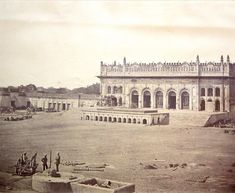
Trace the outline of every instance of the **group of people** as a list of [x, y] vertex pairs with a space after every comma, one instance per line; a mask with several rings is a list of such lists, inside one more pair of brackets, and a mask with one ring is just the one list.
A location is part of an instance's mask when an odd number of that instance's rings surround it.
[[[17, 161], [16, 166], [15, 164], [16, 170], [16, 174], [21, 176], [22, 172], [27, 172], [31, 167], [32, 171], [32, 174], [34, 174], [38, 165], [36, 162], [36, 159], [37, 153], [34, 154], [31, 159], [29, 159], [26, 152], [25, 151]], [[48, 161], [46, 153], [42, 159], [41, 159], [43, 170], [43, 171], [47, 169], [48, 169]], [[60, 156], [59, 151], [56, 156], [55, 161], [56, 171], [59, 172], [60, 158]]]
[[[42, 159], [41, 158], [43, 169], [43, 171], [47, 169], [48, 169], [48, 164], [47, 166], [48, 158], [47, 160], [47, 155], [46, 153]], [[59, 172], [60, 157], [60, 156], [59, 152], [58, 152], [55, 159], [56, 171]]]

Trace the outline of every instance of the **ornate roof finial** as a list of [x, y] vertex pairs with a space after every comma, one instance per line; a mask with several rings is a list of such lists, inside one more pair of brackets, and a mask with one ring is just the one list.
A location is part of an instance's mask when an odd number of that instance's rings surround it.
[[230, 58], [228, 54], [227, 57], [227, 63], [230, 63]]
[[124, 65], [126, 65], [126, 57], [124, 57], [123, 62]]
[[197, 63], [200, 63], [199, 56], [200, 55], [197, 55], [196, 60]]
[[221, 55], [221, 63], [223, 63], [223, 55]]

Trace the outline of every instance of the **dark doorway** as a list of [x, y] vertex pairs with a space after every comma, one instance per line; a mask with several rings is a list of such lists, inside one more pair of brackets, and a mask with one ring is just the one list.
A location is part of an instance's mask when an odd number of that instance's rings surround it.
[[131, 108], [138, 108], [138, 106], [139, 96], [137, 91], [133, 91], [131, 97]]
[[62, 110], [66, 110], [66, 104], [63, 103], [62, 106]]
[[111, 99], [111, 106], [117, 106], [117, 98], [112, 96]]
[[199, 110], [204, 111], [205, 109], [205, 101], [206, 100], [202, 99], [200, 105], [201, 109]]
[[181, 96], [181, 109], [189, 109], [189, 96], [188, 91], [187, 93], [186, 91], [182, 93]]
[[160, 91], [159, 90], [156, 94], [156, 108], [163, 108], [163, 93]]
[[145, 91], [143, 95], [143, 107], [146, 108], [150, 108], [151, 106], [151, 93], [149, 91]]
[[176, 109], [176, 93], [174, 91], [170, 91], [172, 92], [169, 92], [168, 97], [168, 105], [169, 109]]
[[30, 101], [27, 101], [27, 108], [31, 107], [30, 106]]
[[215, 111], [220, 111], [220, 102], [221, 101], [217, 100], [215, 102]]
[[11, 107], [16, 108], [16, 106], [15, 101], [11, 101]]

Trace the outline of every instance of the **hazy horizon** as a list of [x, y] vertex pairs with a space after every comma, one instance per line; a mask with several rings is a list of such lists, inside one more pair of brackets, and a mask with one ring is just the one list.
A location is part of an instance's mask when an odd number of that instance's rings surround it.
[[97, 77], [100, 72], [100, 61], [112, 64], [114, 60], [121, 64], [124, 56], [131, 62], [159, 62], [195, 61], [198, 54], [201, 61], [220, 61], [220, 56], [229, 54], [231, 61], [235, 61], [235, 17], [235, 1], [179, 1], [175, 2], [171, 1], [99, 1], [0, 1], [0, 68], [0, 86], [13, 86], [26, 85], [31, 83], [37, 86], [50, 87], [65, 87], [70, 89], [90, 85], [100, 81]]

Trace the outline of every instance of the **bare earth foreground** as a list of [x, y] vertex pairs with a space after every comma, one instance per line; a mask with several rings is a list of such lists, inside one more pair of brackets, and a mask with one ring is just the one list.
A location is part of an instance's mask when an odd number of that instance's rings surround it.
[[[170, 193], [201, 192], [205, 193], [210, 192], [235, 192], [235, 135], [224, 133], [224, 129], [214, 128], [206, 128], [179, 126], [149, 126], [129, 124], [82, 121], [81, 122], [79, 112], [72, 111], [61, 113], [40, 113], [36, 115], [32, 119], [14, 122], [0, 121], [0, 192], [34, 192], [31, 188], [31, 177], [20, 177], [5, 172], [14, 172], [13, 166], [20, 155], [24, 152], [28, 152], [28, 155], [32, 155], [36, 152], [38, 152], [37, 160], [40, 165], [37, 169], [41, 170], [41, 166], [40, 160], [44, 154], [52, 150], [54, 159], [56, 151], [60, 152], [62, 160], [67, 160], [91, 163], [104, 163], [109, 165], [103, 172], [99, 171], [91, 171], [81, 172], [81, 174], [87, 177], [99, 177], [114, 180], [135, 183], [137, 193], [169, 192]], [[168, 167], [170, 163], [177, 164], [187, 163], [185, 168], [178, 167], [172, 168]], [[72, 170], [72, 166], [61, 166], [61, 170]], [[147, 169], [149, 165], [157, 166], [157, 169]]]

